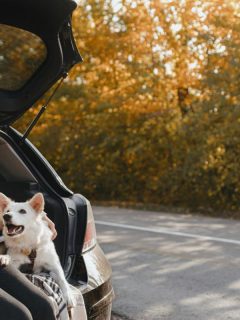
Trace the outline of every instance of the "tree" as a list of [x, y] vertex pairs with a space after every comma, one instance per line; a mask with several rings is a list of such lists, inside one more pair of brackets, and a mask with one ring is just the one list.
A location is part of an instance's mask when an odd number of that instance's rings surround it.
[[[32, 139], [42, 149], [64, 179], [73, 189], [82, 192], [91, 198], [109, 200], [113, 199], [197, 208], [224, 208], [234, 210], [238, 207], [239, 187], [239, 166], [238, 162], [239, 150], [239, 63], [240, 39], [238, 35], [240, 6], [237, 1], [217, 0], [212, 1], [176, 0], [138, 0], [134, 1], [84, 0], [73, 16], [74, 33], [80, 51], [84, 58], [84, 63], [75, 67], [46, 114], [32, 135]], [[27, 120], [37, 111], [31, 110]], [[25, 126], [27, 122], [21, 122], [21, 127]]]

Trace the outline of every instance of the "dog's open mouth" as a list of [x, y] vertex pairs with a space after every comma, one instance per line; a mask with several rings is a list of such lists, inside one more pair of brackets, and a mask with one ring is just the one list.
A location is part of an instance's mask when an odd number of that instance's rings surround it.
[[6, 224], [7, 231], [7, 235], [9, 236], [13, 236], [21, 234], [24, 230], [24, 227], [22, 225], [18, 226], [11, 224]]

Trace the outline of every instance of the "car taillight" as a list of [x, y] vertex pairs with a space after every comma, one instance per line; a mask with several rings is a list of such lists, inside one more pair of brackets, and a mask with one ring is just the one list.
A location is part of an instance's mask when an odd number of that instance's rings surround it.
[[83, 246], [83, 250], [81, 251], [85, 252], [92, 248], [96, 245], [97, 240], [96, 239], [96, 232], [95, 223], [94, 219], [91, 205], [89, 201], [87, 201], [87, 224], [86, 229]]

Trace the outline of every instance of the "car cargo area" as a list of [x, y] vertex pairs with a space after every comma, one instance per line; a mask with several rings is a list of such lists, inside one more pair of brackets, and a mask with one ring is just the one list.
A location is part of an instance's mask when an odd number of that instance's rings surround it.
[[67, 209], [63, 202], [55, 195], [51, 195], [44, 187], [34, 176], [27, 165], [8, 142], [4, 138], [0, 137], [0, 191], [13, 200], [18, 201], [25, 201], [33, 196], [36, 192], [41, 192], [44, 194], [45, 202], [45, 210], [49, 218], [55, 223], [58, 234], [55, 243], [56, 248], [62, 263], [66, 269], [68, 267], [65, 255], [65, 248], [63, 244], [66, 243], [68, 219], [67, 218]]

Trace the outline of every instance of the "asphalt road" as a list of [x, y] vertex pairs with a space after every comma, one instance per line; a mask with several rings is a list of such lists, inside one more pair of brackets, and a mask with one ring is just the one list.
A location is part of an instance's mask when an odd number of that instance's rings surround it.
[[180, 215], [113, 208], [93, 207], [97, 226], [98, 240], [111, 263], [113, 270], [113, 280], [116, 296], [113, 307], [115, 313], [134, 320], [191, 320], [221, 320], [240, 319], [240, 222], [230, 220], [199, 217], [188, 215]]

